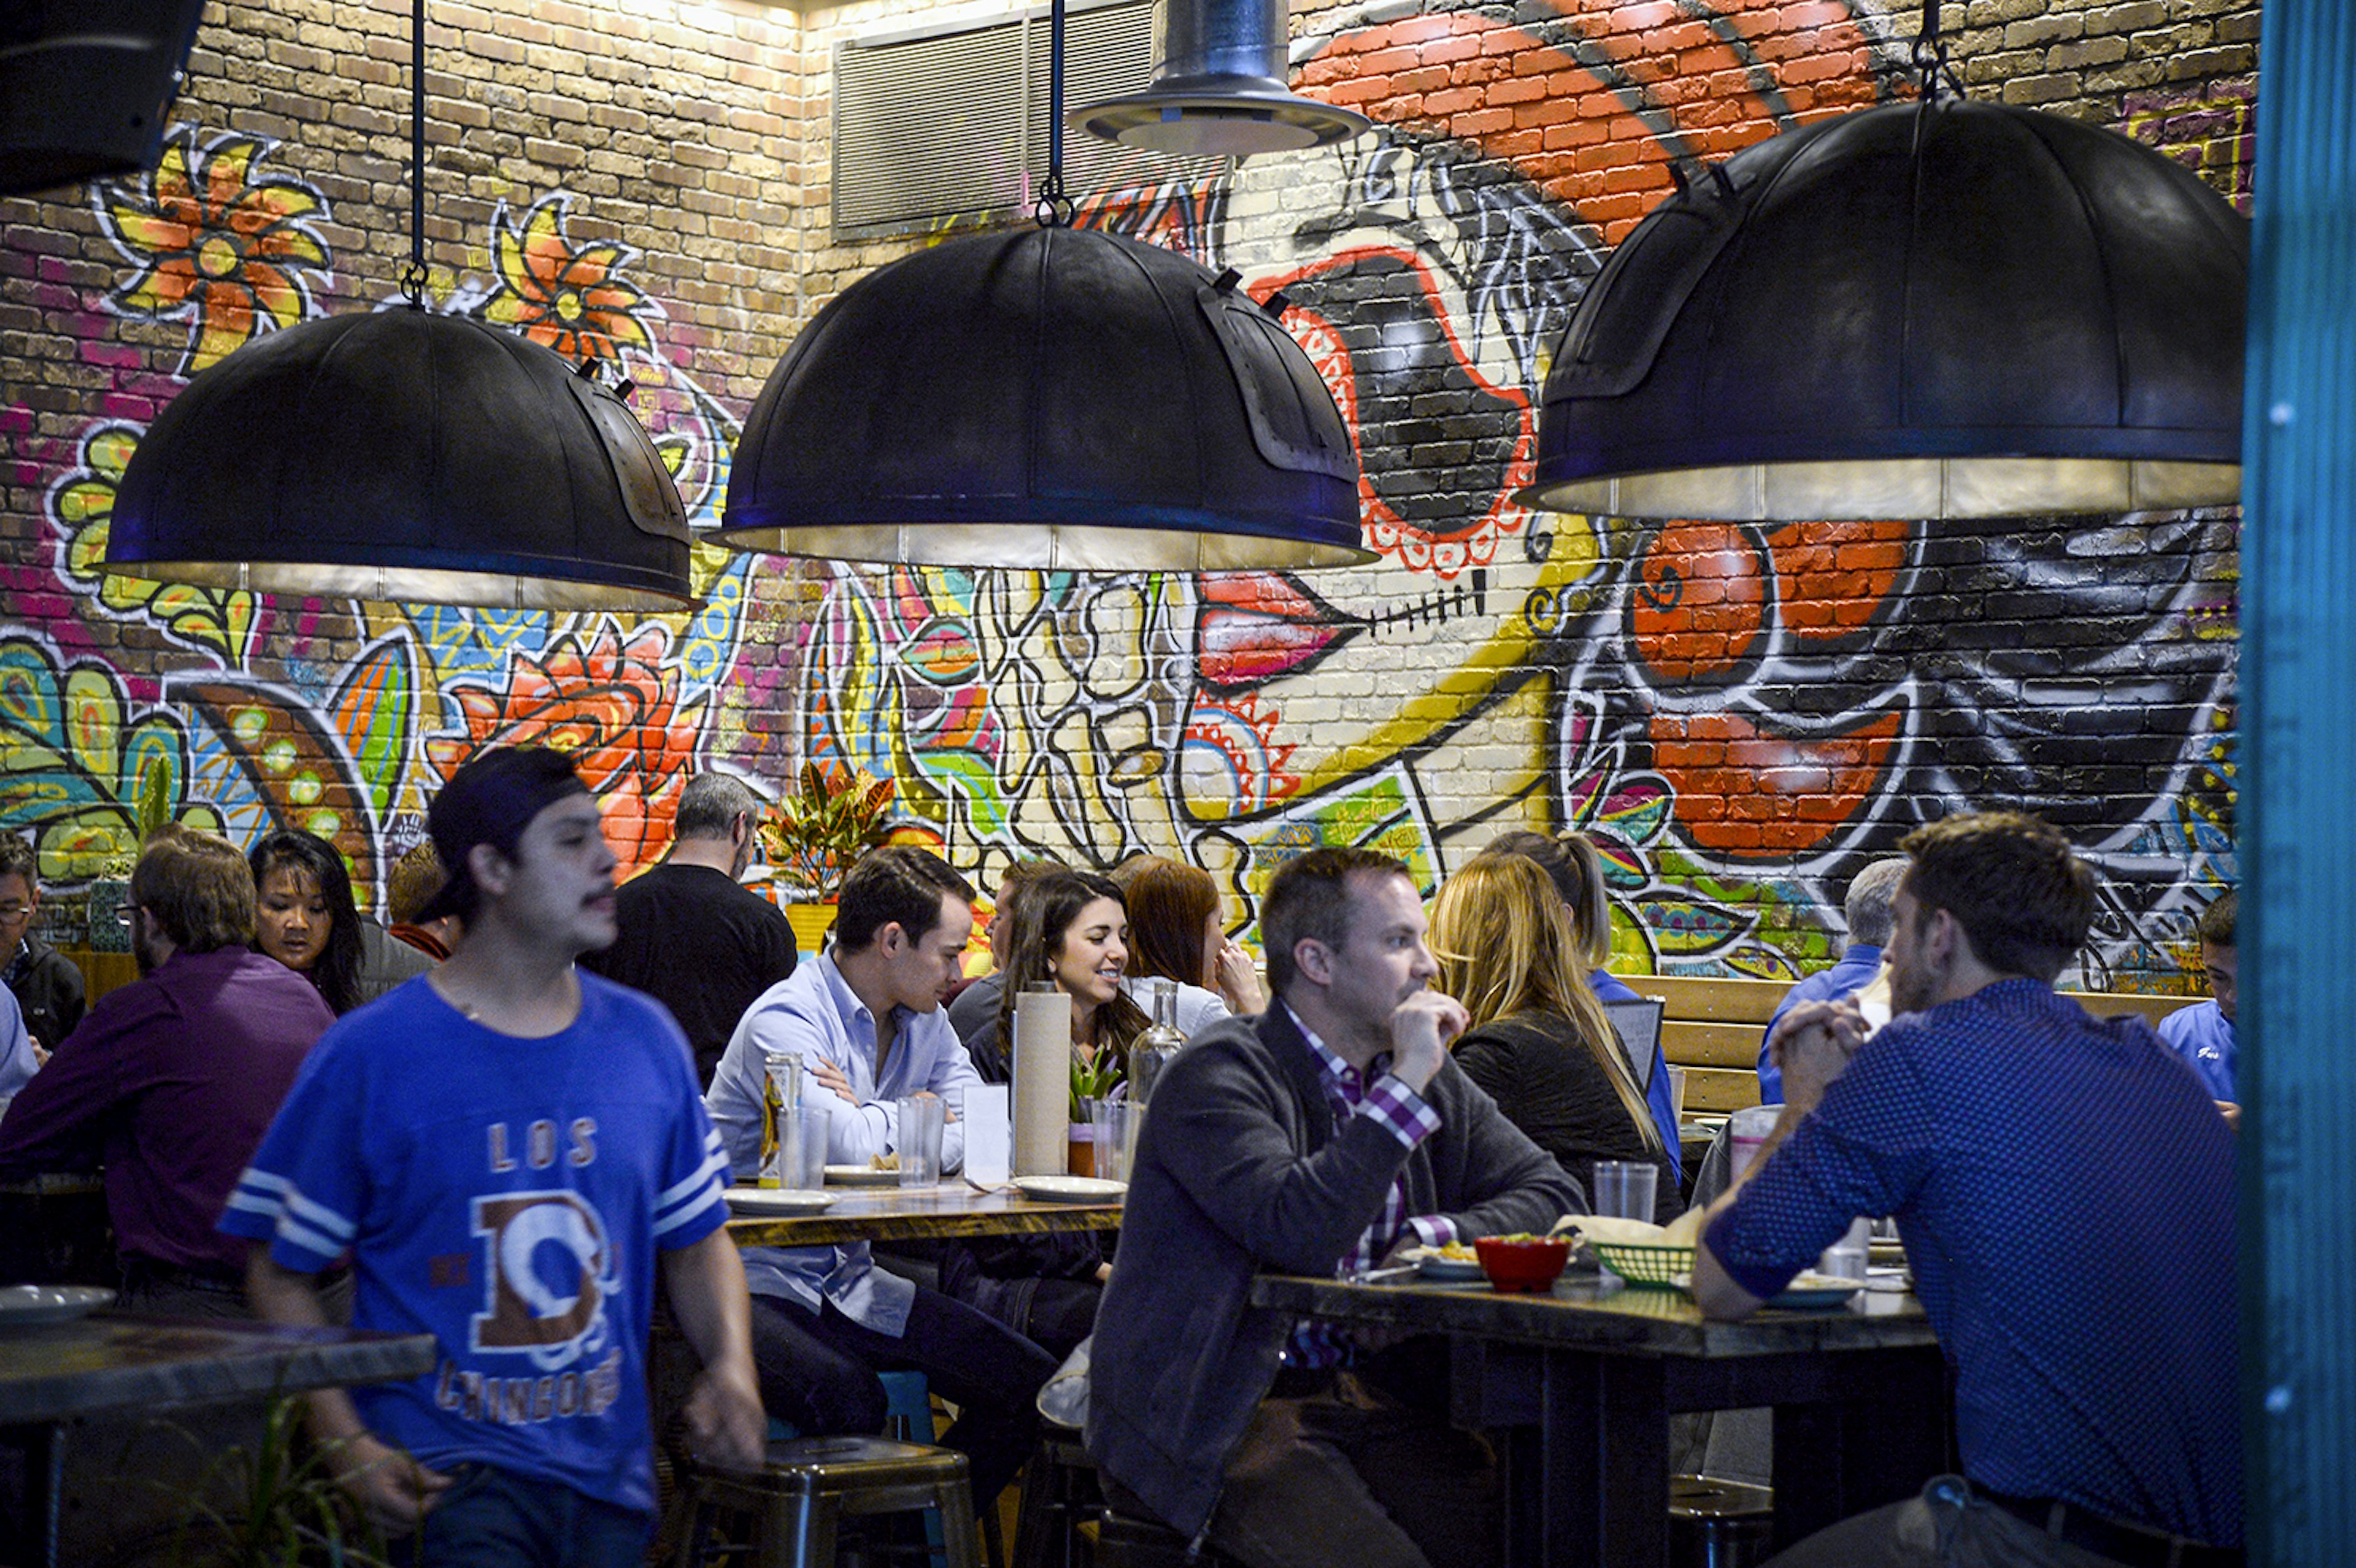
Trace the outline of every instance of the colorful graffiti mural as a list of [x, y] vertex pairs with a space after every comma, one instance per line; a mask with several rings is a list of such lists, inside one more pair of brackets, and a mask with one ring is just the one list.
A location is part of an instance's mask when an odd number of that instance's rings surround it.
[[[2141, 985], [2174, 985], [2199, 905], [2233, 874], [2233, 516], [2056, 519], [2001, 529], [1890, 521], [1758, 528], [1546, 516], [1521, 507], [1547, 354], [1610, 246], [1669, 184], [1668, 167], [1893, 91], [1903, 52], [1868, 0], [1835, 0], [1810, 30], [1762, 44], [1762, 5], [1690, 7], [1693, 93], [1667, 91], [1626, 37], [1583, 12], [1440, 10], [1371, 22], [1335, 11], [1308, 47], [1303, 84], [1344, 97], [1372, 60], [1430, 50], [1477, 92], [1365, 100], [1376, 131], [1340, 148], [1258, 159], [1231, 172], [1091, 192], [1079, 219], [1173, 246], [1292, 302], [1285, 321], [1321, 369], [1357, 438], [1371, 567], [1316, 576], [1071, 575], [800, 565], [697, 549], [698, 612], [643, 619], [275, 600], [106, 577], [100, 571], [114, 487], [154, 407], [238, 346], [327, 310], [337, 282], [327, 194], [289, 173], [285, 144], [181, 125], [154, 176], [91, 190], [88, 209], [119, 262], [76, 349], [124, 387], [40, 464], [48, 558], [13, 586], [73, 608], [0, 630], [0, 827], [37, 833], [49, 875], [84, 879], [127, 848], [129, 782], [147, 756], [167, 760], [176, 804], [245, 840], [280, 824], [315, 828], [345, 847], [365, 901], [447, 773], [480, 745], [541, 740], [576, 751], [626, 866], [660, 854], [680, 784], [699, 766], [731, 766], [771, 788], [807, 758], [894, 776], [909, 831], [985, 879], [1026, 854], [1106, 865], [1141, 849], [1192, 857], [1226, 880], [1242, 926], [1274, 865], [1313, 843], [1371, 843], [1400, 855], [1427, 886], [1505, 827], [1577, 827], [1604, 849], [1623, 965], [1787, 976], [1837, 951], [1838, 890], [1913, 824], [1974, 805], [2032, 805], [2066, 825], [2106, 870], [2107, 900], [2092, 967]], [[699, 528], [717, 520], [742, 405], [707, 389], [659, 258], [605, 232], [627, 212], [562, 189], [502, 195], [472, 240], [476, 270], [433, 273], [428, 307], [477, 316], [624, 375]], [[2247, 188], [2246, 92], [2122, 102], [2121, 125]]]

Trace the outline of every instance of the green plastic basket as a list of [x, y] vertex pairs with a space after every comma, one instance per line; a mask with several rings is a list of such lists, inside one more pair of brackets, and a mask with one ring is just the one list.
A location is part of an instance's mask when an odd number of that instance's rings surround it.
[[1674, 1287], [1679, 1276], [1690, 1276], [1696, 1263], [1696, 1247], [1599, 1242], [1590, 1243], [1601, 1264], [1632, 1285], [1654, 1287]]

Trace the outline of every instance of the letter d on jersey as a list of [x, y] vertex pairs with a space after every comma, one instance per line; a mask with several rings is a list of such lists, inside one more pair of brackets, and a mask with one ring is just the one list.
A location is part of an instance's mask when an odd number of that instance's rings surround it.
[[485, 1243], [486, 1309], [472, 1317], [471, 1349], [484, 1352], [525, 1352], [541, 1370], [558, 1370], [601, 1349], [608, 1332], [606, 1302], [622, 1288], [611, 1247], [599, 1215], [574, 1192], [556, 1190], [477, 1198], [473, 1201], [474, 1231]]

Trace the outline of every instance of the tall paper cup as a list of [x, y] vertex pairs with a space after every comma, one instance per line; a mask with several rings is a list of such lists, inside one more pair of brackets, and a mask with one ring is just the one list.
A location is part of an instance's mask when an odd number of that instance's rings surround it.
[[1755, 1159], [1781, 1115], [1782, 1106], [1751, 1106], [1733, 1113], [1730, 1118], [1730, 1179], [1739, 1179]]
[[1013, 1099], [1013, 1172], [1014, 1176], [1063, 1175], [1067, 1168], [1071, 1056], [1071, 999], [1047, 981], [1026, 986], [1017, 997], [1012, 1055]]

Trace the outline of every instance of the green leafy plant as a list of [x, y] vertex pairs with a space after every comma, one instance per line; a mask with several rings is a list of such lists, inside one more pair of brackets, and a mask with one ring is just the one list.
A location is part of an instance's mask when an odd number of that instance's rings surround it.
[[253, 1445], [235, 1445], [218, 1452], [199, 1435], [166, 1421], [155, 1424], [188, 1443], [205, 1460], [194, 1482], [146, 1481], [172, 1497], [181, 1509], [178, 1523], [135, 1559], [144, 1563], [164, 1562], [184, 1568], [389, 1568], [390, 1552], [380, 1530], [364, 1517], [335, 1479], [331, 1448], [316, 1447], [300, 1440], [299, 1401], [284, 1397], [270, 1403]]
[[127, 879], [134, 868], [138, 850], [155, 833], [172, 820], [170, 792], [171, 778], [168, 765], [161, 757], [152, 757], [141, 765], [130, 809], [135, 834], [134, 848], [111, 855], [102, 867], [100, 875], [119, 880]]
[[1106, 1050], [1090, 1060], [1076, 1046], [1071, 1061], [1071, 1098], [1070, 1119], [1076, 1125], [1087, 1120], [1087, 1101], [1108, 1098], [1114, 1089], [1126, 1080], [1125, 1064], [1122, 1052]]
[[806, 761], [799, 771], [798, 789], [789, 793], [766, 813], [760, 830], [766, 856], [783, 881], [831, 899], [851, 863], [868, 848], [883, 841], [888, 829], [884, 818], [896, 789], [893, 779], [877, 779], [860, 769], [822, 768]]

